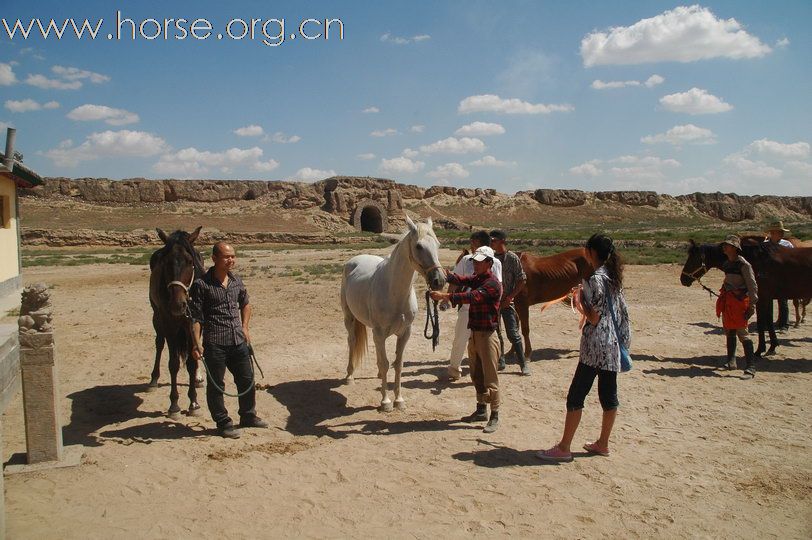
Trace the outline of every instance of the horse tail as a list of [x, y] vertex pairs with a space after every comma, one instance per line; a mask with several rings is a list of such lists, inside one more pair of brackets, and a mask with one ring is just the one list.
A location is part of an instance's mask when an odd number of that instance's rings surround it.
[[361, 364], [368, 348], [367, 329], [363, 323], [356, 318], [353, 322], [353, 330], [350, 339], [350, 361], [354, 372]]

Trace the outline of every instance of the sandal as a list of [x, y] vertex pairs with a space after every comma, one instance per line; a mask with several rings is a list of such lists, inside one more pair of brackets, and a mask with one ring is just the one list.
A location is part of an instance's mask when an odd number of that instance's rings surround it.
[[591, 454], [603, 456], [605, 457], [609, 457], [610, 453], [608, 450], [601, 450], [597, 445], [597, 443], [586, 443], [583, 447], [587, 452]]
[[547, 450], [539, 451], [536, 453], [536, 457], [544, 461], [553, 462], [571, 462], [573, 459], [571, 452], [563, 452], [557, 445]]

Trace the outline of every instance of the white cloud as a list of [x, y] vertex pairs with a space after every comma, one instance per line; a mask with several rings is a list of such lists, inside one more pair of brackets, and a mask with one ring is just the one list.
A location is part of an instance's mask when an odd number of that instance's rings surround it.
[[58, 102], [54, 101], [50, 101], [43, 104], [31, 99], [26, 99], [22, 100], [7, 100], [5, 103], [5, 108], [12, 112], [19, 113], [24, 112], [35, 111], [43, 109], [55, 109], [60, 106]]
[[275, 132], [270, 138], [270, 140], [276, 143], [285, 144], [293, 144], [299, 142], [301, 139], [301, 137], [297, 135], [286, 136], [283, 132]]
[[470, 165], [475, 166], [483, 166], [502, 167], [511, 166], [517, 164], [514, 162], [501, 161], [490, 155], [486, 155], [479, 159], [474, 161], [470, 162]]
[[662, 76], [654, 74], [643, 82], [635, 80], [621, 81], [612, 81], [606, 82], [599, 80], [592, 81], [591, 88], [599, 90], [629, 87], [646, 86], [648, 89], [661, 84], [666, 80]]
[[577, 166], [572, 167], [568, 170], [572, 174], [582, 176], [592, 177], [600, 175], [602, 172], [602, 170], [596, 166], [600, 162], [595, 160], [587, 162]]
[[43, 154], [53, 161], [55, 165], [62, 167], [73, 167], [84, 161], [88, 161], [108, 157], [126, 156], [145, 157], [156, 155], [166, 151], [168, 147], [164, 139], [146, 132], [126, 130], [112, 131], [108, 131], [93, 133], [87, 137], [83, 143], [78, 146], [74, 146], [71, 140], [62, 141], [57, 148], [47, 151]]
[[599, 80], [594, 80], [591, 84], [591, 88], [598, 90], [622, 88], [632, 86], [640, 86], [640, 82], [635, 80], [623, 81], [610, 81], [606, 82]]
[[0, 63], [0, 86], [9, 86], [14, 84], [18, 82], [11, 63]]
[[574, 110], [574, 107], [568, 104], [532, 104], [516, 98], [504, 99], [497, 95], [489, 94], [470, 96], [461, 101], [458, 108], [458, 112], [463, 114], [477, 112], [495, 112], [509, 114], [548, 114], [552, 112], [568, 112]]
[[375, 130], [370, 133], [370, 136], [377, 137], [384, 137], [397, 134], [399, 132], [393, 128], [387, 128], [382, 130]]
[[740, 175], [747, 178], [764, 180], [777, 179], [782, 176], [782, 170], [771, 166], [762, 161], [754, 161], [747, 158], [741, 153], [735, 153], [725, 157], [722, 162], [723, 166], [727, 166]]
[[377, 107], [373, 106], [366, 108], [361, 112], [369, 114], [372, 113], [372, 114], [381, 112], [379, 111], [381, 110]]
[[600, 65], [623, 65], [670, 61], [687, 62], [720, 57], [736, 59], [761, 57], [771, 52], [771, 48], [752, 35], [747, 33], [736, 19], [719, 19], [707, 8], [694, 5], [689, 7], [681, 6], [647, 19], [643, 19], [627, 27], [614, 27], [605, 32], [595, 31], [582, 38], [580, 51], [585, 67]]
[[390, 159], [382, 159], [379, 168], [382, 172], [392, 174], [413, 174], [423, 169], [426, 164], [423, 162], [410, 159], [410, 158], [401, 156]]
[[785, 48], [789, 46], [790, 42], [789, 38], [784, 37], [776, 41], [775, 46], [778, 48]]
[[470, 174], [461, 164], [454, 162], [439, 166], [434, 170], [426, 174], [427, 178], [444, 179], [448, 180], [451, 179], [459, 179], [468, 177]]
[[651, 88], [658, 85], [663, 83], [665, 80], [665, 78], [657, 74], [653, 74], [643, 83], [646, 87]]
[[428, 154], [435, 153], [442, 153], [463, 154], [473, 152], [483, 152], [486, 148], [484, 142], [476, 138], [463, 137], [463, 138], [448, 137], [448, 138], [435, 142], [429, 145], [420, 146], [420, 151]]
[[373, 153], [362, 153], [364, 154], [359, 154], [355, 157], [360, 160], [367, 161], [375, 159], [376, 155]]
[[111, 77], [90, 71], [80, 69], [73, 67], [67, 67], [56, 65], [52, 67], [52, 72], [66, 80], [73, 81], [87, 79], [92, 83], [97, 84], [108, 82]]
[[503, 126], [497, 123], [490, 123], [477, 121], [461, 127], [455, 131], [455, 135], [464, 136], [486, 136], [504, 134], [505, 130]]
[[294, 176], [297, 179], [303, 181], [317, 181], [337, 175], [334, 170], [321, 170], [308, 167], [305, 167], [298, 170]]
[[801, 141], [794, 143], [786, 144], [766, 139], [762, 139], [751, 142], [746, 149], [750, 152], [773, 155], [782, 158], [796, 159], [805, 158], [810, 155], [810, 144], [806, 142]]
[[640, 141], [646, 144], [667, 143], [677, 146], [688, 144], [712, 144], [716, 143], [715, 134], [710, 130], [691, 124], [675, 126], [664, 133], [642, 137]]
[[425, 129], [425, 125], [414, 125], [409, 128], [409, 132], [416, 133], [423, 133]]
[[124, 110], [101, 105], [86, 104], [75, 108], [67, 114], [67, 118], [77, 121], [97, 121], [102, 120], [111, 125], [118, 126], [138, 122], [139, 118], [137, 114]]
[[40, 74], [30, 75], [25, 79], [25, 83], [40, 88], [45, 89], [74, 90], [82, 87], [82, 83], [80, 80], [66, 81], [55, 79], [50, 79]]
[[160, 174], [177, 177], [185, 178], [207, 174], [211, 169], [217, 169], [226, 174], [231, 174], [234, 168], [243, 167], [256, 172], [268, 172], [277, 168], [280, 163], [273, 159], [262, 160], [263, 150], [257, 146], [245, 149], [231, 148], [220, 152], [202, 151], [192, 147], [179, 150], [175, 152], [168, 152], [161, 155], [158, 162], [153, 165], [153, 170]]
[[260, 136], [264, 134], [264, 129], [258, 125], [252, 124], [247, 126], [246, 126], [235, 129], [233, 132], [235, 134], [242, 137], [251, 137]]
[[410, 37], [405, 37], [393, 36], [391, 33], [387, 32], [380, 37], [380, 41], [384, 42], [391, 43], [398, 45], [404, 45], [422, 42], [430, 39], [430, 35], [424, 34], [417, 35]]
[[688, 113], [692, 115], [721, 113], [732, 110], [733, 106], [725, 102], [721, 99], [709, 93], [705, 90], [694, 87], [686, 92], [667, 95], [663, 97], [659, 100], [665, 109], [674, 112]]
[[412, 159], [418, 156], [419, 152], [410, 148], [407, 148], [402, 151], [401, 155], [408, 158]]

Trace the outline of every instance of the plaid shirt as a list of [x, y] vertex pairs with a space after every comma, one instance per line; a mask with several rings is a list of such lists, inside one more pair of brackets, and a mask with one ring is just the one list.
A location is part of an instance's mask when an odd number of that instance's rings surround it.
[[470, 304], [468, 328], [474, 331], [492, 331], [496, 330], [498, 323], [499, 305], [502, 292], [502, 286], [490, 270], [486, 274], [471, 276], [461, 276], [453, 273], [448, 275], [448, 282], [470, 288], [468, 292], [459, 292], [451, 293], [450, 299], [453, 304]]
[[245, 336], [242, 328], [241, 309], [249, 304], [249, 296], [245, 285], [238, 276], [228, 273], [228, 283], [225, 288], [214, 275], [212, 266], [202, 278], [196, 279], [191, 288], [190, 293], [191, 298], [190, 307], [192, 318], [202, 325], [204, 343], [210, 343], [223, 346], [238, 345], [245, 341]]

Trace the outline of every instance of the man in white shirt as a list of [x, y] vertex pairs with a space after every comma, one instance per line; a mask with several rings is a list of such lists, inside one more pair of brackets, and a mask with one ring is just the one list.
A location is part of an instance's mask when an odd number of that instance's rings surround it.
[[[462, 375], [461, 365], [470, 337], [470, 332], [468, 328], [469, 304], [462, 304], [458, 312], [458, 318], [455, 328], [455, 333], [449, 360], [448, 375], [451, 380], [458, 380]], [[458, 275], [465, 276], [474, 276], [473, 262], [471, 258], [478, 250], [483, 249], [489, 251], [486, 255], [493, 259], [492, 271], [498, 281], [502, 283], [502, 269], [501, 262], [497, 259], [489, 246], [490, 236], [488, 232], [483, 230], [472, 234], [470, 238], [470, 254], [465, 254], [458, 260], [453, 272]], [[448, 292], [454, 292], [457, 288], [453, 285], [449, 285]]]
[[[784, 238], [785, 234], [790, 232], [788, 229], [784, 228], [782, 220], [772, 223], [766, 230], [767, 237], [764, 242], [788, 248], [794, 248], [793, 244]], [[789, 328], [789, 310], [788, 299], [778, 299], [778, 319], [776, 323], [778, 332], [786, 332]]]

